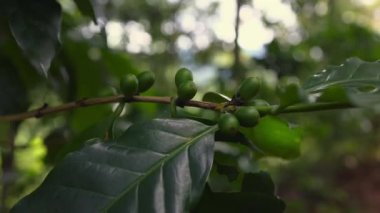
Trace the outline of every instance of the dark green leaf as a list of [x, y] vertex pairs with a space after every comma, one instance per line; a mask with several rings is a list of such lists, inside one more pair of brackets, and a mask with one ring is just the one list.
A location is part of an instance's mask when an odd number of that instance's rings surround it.
[[285, 203], [276, 196], [258, 193], [246, 192], [222, 193], [215, 193], [211, 192], [211, 190], [206, 188], [206, 189], [198, 206], [193, 212], [196, 213], [211, 213], [209, 212], [228, 213], [234, 212], [243, 213], [281, 213], [285, 211]]
[[320, 97], [318, 98], [318, 102], [348, 102], [349, 100], [349, 98], [346, 90], [341, 86], [332, 86], [327, 88], [322, 92], [322, 93]]
[[[83, 147], [87, 140], [94, 138], [108, 138], [107, 133], [109, 130], [110, 126], [113, 126], [113, 135], [115, 139], [123, 132], [130, 127], [131, 123], [125, 120], [119, 119], [115, 120], [115, 113], [109, 115], [97, 122], [91, 126], [85, 129], [78, 134], [73, 137], [70, 143], [66, 143], [59, 151], [55, 157], [54, 161], [60, 161], [69, 153], [77, 150]], [[116, 123], [113, 124], [114, 120]]]
[[23, 199], [13, 208], [13, 212], [187, 212], [192, 205], [199, 199], [211, 168], [213, 153], [213, 134], [216, 128], [207, 126], [191, 120], [158, 119], [132, 126], [117, 140], [112, 142], [93, 141], [82, 149], [67, 156], [47, 177], [41, 186], [35, 191]]
[[260, 171], [261, 172], [253, 173], [249, 173], [245, 174], [242, 185], [242, 192], [252, 192], [265, 194], [270, 195], [274, 195], [275, 193], [275, 187], [273, 181], [268, 173]]
[[285, 107], [288, 106], [302, 102], [306, 100], [306, 96], [304, 92], [301, 87], [297, 84], [291, 83], [293, 84], [289, 84], [283, 87], [278, 88], [278, 94], [280, 99], [281, 105], [281, 107]]
[[178, 108], [177, 110], [176, 108], [177, 116], [177, 117], [182, 118], [187, 118], [198, 121], [207, 125], [213, 125], [217, 123], [220, 116], [220, 113], [212, 110], [200, 109], [196, 112], [191, 112], [184, 109]]
[[94, 8], [92, 4], [93, 4], [93, 2], [89, 0], [74, 0], [78, 8], [82, 14], [87, 16], [91, 18], [94, 22], [96, 25], [97, 23], [97, 18], [95, 13]]
[[55, 0], [40, 0], [36, 1], [22, 0], [17, 0], [14, 7], [9, 16], [9, 24], [13, 35], [18, 44], [35, 68], [46, 76], [50, 67], [51, 62], [56, 52], [59, 45], [61, 14], [61, 7]]

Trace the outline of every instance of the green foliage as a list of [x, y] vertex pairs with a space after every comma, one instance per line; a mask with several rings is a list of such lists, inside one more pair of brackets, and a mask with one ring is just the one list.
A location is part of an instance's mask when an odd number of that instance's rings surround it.
[[305, 102], [306, 98], [306, 95], [302, 88], [301, 88], [299, 84], [295, 83], [288, 83], [290, 84], [282, 85], [278, 86], [278, 89], [277, 89], [280, 100], [280, 107], [284, 107], [292, 105], [299, 103]]
[[[137, 82], [122, 84], [120, 88], [127, 97], [144, 91], [148, 96], [163, 95], [174, 96], [176, 86], [178, 99], [171, 96], [173, 117], [180, 117], [200, 121], [164, 119], [150, 121], [151, 117], [169, 117], [168, 108], [159, 105], [140, 103], [126, 104], [120, 103], [119, 107], [107, 105], [77, 109], [54, 119], [44, 118], [26, 128], [7, 128], [8, 123], [0, 123], [3, 178], [12, 177], [10, 182], [3, 181], [1, 207], [9, 207], [30, 191], [43, 175], [24, 168], [47, 163], [54, 168], [41, 186], [15, 206], [14, 211], [63, 211], [84, 212], [118, 208], [137, 198], [139, 211], [172, 211], [217, 212], [284, 212], [285, 204], [274, 193], [275, 187], [268, 173], [258, 171], [259, 167], [271, 170], [284, 196], [296, 196], [299, 209], [288, 199], [288, 212], [328, 212], [330, 205], [342, 212], [352, 211], [351, 202], [346, 202], [325, 180], [333, 180], [336, 171], [378, 154], [377, 148], [370, 143], [378, 138], [377, 116], [367, 111], [348, 111], [340, 113], [296, 114], [286, 115], [286, 120], [299, 123], [306, 128], [302, 146], [306, 154], [298, 161], [293, 161], [284, 168], [276, 159], [263, 157], [268, 156], [290, 159], [300, 157], [300, 131], [278, 117], [279, 113], [314, 111], [351, 106], [376, 107], [379, 103], [379, 62], [369, 62], [354, 58], [347, 59], [341, 66], [329, 66], [306, 81], [303, 88], [293, 82], [280, 84], [291, 75], [297, 75], [301, 80], [310, 75], [310, 71], [319, 70], [327, 64], [336, 64], [353, 55], [373, 61], [380, 55], [379, 35], [369, 27], [374, 23], [364, 23], [371, 18], [359, 16], [359, 4], [342, 1], [289, 1], [297, 15], [297, 30], [284, 28], [281, 21], [275, 24], [268, 14], [262, 13], [263, 24], [274, 36], [272, 41], [260, 51], [260, 57], [238, 44], [232, 52], [230, 45], [221, 38], [215, 39], [208, 30], [207, 21], [193, 31], [183, 26], [181, 21], [191, 11], [190, 17], [215, 18], [216, 10], [223, 1], [203, 7], [191, 1], [109, 1], [101, 3], [89, 0], [59, 1], [7, 1], [0, 2], [0, 12], [6, 16], [0, 18], [0, 116], [74, 101], [79, 105], [88, 98], [114, 95], [120, 79], [124, 76], [137, 75]], [[185, 104], [197, 94], [203, 95], [202, 100], [212, 104], [211, 109], [188, 108]], [[45, 153], [46, 162], [41, 161], [12, 166], [13, 155], [27, 163], [34, 152]], [[135, 30], [149, 43], [148, 48], [134, 46]], [[200, 33], [210, 41], [205, 47], [200, 46], [197, 38]], [[179, 69], [172, 83], [175, 67], [185, 66], [194, 67], [193, 72], [185, 68]], [[249, 1], [241, 1], [243, 8], [248, 11], [254, 5]], [[152, 74], [141, 70], [153, 70], [157, 79], [154, 89]], [[91, 18], [97, 26], [80, 17], [78, 12]], [[148, 151], [154, 149], [167, 151], [164, 156]], [[182, 42], [187, 40], [190, 47], [187, 51], [181, 47]], [[138, 196], [131, 192], [138, 186], [140, 190]], [[201, 194], [207, 178], [209, 187]], [[308, 209], [322, 203], [324, 208]], [[57, 47], [62, 36], [62, 48]], [[120, 35], [114, 37], [115, 31], [120, 31]], [[158, 166], [143, 167], [151, 163]], [[129, 181], [137, 176], [132, 185]], [[100, 139], [85, 142], [95, 137]], [[220, 130], [213, 134], [218, 125]], [[141, 173], [127, 173], [133, 170]]]
[[[378, 61], [374, 62], [366, 62], [356, 58], [349, 58], [340, 66], [331, 66], [313, 75], [304, 85], [305, 90], [310, 93], [315, 93], [323, 91], [332, 87], [341, 87], [346, 91], [348, 98], [354, 105], [367, 107], [376, 105], [380, 102], [379, 89], [380, 81], [378, 71], [380, 67], [380, 63]], [[338, 91], [337, 96], [344, 97], [342, 91]], [[339, 97], [335, 97], [336, 100], [339, 100]]]
[[220, 212], [224, 213], [231, 212], [278, 212], [283, 212], [285, 209], [285, 203], [279, 199], [274, 193], [274, 186], [273, 182], [268, 174], [264, 172], [257, 172], [259, 173], [247, 174], [245, 175], [242, 184], [242, 188], [241, 192], [228, 193], [218, 192], [220, 193], [215, 193], [210, 190], [206, 188], [206, 190], [199, 204], [198, 208], [199, 210], [194, 212]]
[[[13, 212], [31, 212], [52, 211], [79, 212], [88, 211], [97, 212], [102, 211], [121, 212], [169, 212], [188, 211], [200, 197], [211, 168], [213, 153], [213, 134], [215, 128], [206, 126], [195, 121], [187, 120], [158, 119], [149, 122], [133, 125], [122, 135], [118, 139], [106, 143], [98, 139], [90, 141], [80, 150], [66, 157], [61, 164], [54, 169], [39, 188], [14, 207]], [[57, 196], [51, 196], [52, 192]]]
[[96, 14], [95, 13], [93, 5], [92, 7], [93, 1], [89, 0], [74, 0], [74, 1], [78, 8], [81, 12], [82, 14], [91, 18], [94, 22], [96, 24], [98, 23], [97, 20]]

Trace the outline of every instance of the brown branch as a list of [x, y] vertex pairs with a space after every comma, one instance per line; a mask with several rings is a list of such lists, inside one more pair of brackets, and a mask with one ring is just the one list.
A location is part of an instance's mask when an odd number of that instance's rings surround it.
[[[63, 104], [58, 106], [50, 107], [46, 104], [39, 108], [34, 110], [17, 114], [7, 115], [0, 115], [0, 121], [19, 121], [24, 120], [30, 118], [39, 118], [51, 114], [72, 110], [77, 108], [86, 107], [110, 103], [125, 102], [141, 102], [146, 103], [171, 104], [171, 97], [143, 96], [133, 96], [128, 98], [123, 95], [116, 95], [114, 96], [103, 97], [95, 98], [81, 99], [73, 102]], [[290, 106], [278, 113], [288, 113], [303, 112], [320, 111], [338, 109], [342, 109], [353, 108], [357, 107], [349, 103], [334, 102], [330, 103], [309, 103], [301, 104]], [[194, 107], [218, 111], [222, 110], [219, 103], [190, 100], [188, 101], [183, 101], [177, 102], [177, 106], [183, 107], [186, 106]], [[279, 106], [273, 105], [269, 106], [257, 106], [257, 110], [259, 111], [262, 116], [273, 113], [273, 109], [275, 109]]]
[[[22, 113], [17, 114], [5, 115], [0, 116], [0, 121], [17, 121], [24, 120], [30, 118], [39, 118], [43, 116], [60, 112], [72, 110], [78, 108], [111, 103], [115, 103], [124, 101], [127, 102], [140, 102], [151, 103], [170, 104], [170, 97], [141, 96], [135, 96], [127, 98], [123, 95], [116, 95], [114, 96], [104, 97], [83, 99], [68, 103], [63, 104], [58, 106], [50, 107], [46, 104], [41, 107], [37, 109]], [[206, 109], [217, 110], [218, 103], [216, 103], [190, 100], [183, 103], [184, 106], [188, 106], [201, 108]]]

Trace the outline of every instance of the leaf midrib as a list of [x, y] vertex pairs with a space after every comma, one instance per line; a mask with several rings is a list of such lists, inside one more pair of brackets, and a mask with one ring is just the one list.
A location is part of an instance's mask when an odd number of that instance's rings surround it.
[[123, 191], [122, 191], [120, 195], [105, 208], [103, 212], [106, 212], [127, 193], [141, 182], [146, 178], [156, 171], [159, 168], [168, 161], [175, 157], [179, 153], [183, 151], [183, 149], [184, 149], [197, 141], [201, 138], [217, 129], [217, 125], [203, 131], [197, 136], [181, 145], [177, 148], [170, 154], [158, 161], [143, 175], [142, 175], [133, 182]]

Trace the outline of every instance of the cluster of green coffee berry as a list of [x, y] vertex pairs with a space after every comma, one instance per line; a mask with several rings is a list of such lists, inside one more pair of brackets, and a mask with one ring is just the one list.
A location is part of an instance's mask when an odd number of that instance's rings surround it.
[[258, 92], [260, 88], [260, 80], [255, 77], [249, 77], [244, 80], [239, 87], [237, 91], [231, 101], [231, 103], [238, 105], [236, 110], [232, 111], [233, 112], [228, 111], [220, 118], [218, 123], [219, 129], [222, 133], [229, 135], [233, 135], [237, 133], [240, 126], [247, 127], [251, 127], [255, 126], [258, 122], [260, 115], [257, 109], [253, 106], [243, 106], [247, 103], [253, 99], [253, 98]]
[[[220, 118], [218, 124], [221, 132], [230, 135], [237, 133], [240, 125], [244, 127], [252, 127], [256, 125], [260, 116], [258, 110], [253, 106], [238, 106], [236, 110], [232, 112], [228, 110], [221, 110], [226, 113]], [[148, 90], [154, 83], [155, 77], [154, 73], [147, 71], [138, 74], [137, 76], [133, 74], [127, 74], [120, 80], [120, 89], [126, 97], [129, 97]], [[175, 75], [175, 83], [177, 90], [177, 96], [179, 101], [187, 101], [192, 99], [197, 92], [197, 88], [193, 80], [192, 72], [186, 68], [180, 68]], [[258, 78], [250, 77], [243, 81], [232, 99], [231, 104], [243, 105], [251, 100], [258, 92], [260, 88], [260, 82]]]
[[[236, 109], [232, 114], [227, 109], [225, 114], [221, 117], [218, 123], [220, 131], [225, 134], [232, 135], [237, 133], [240, 125], [246, 127], [252, 127], [256, 125], [260, 116], [258, 110], [253, 106], [241, 106]], [[175, 82], [177, 89], [178, 100], [188, 100], [192, 99], [195, 95], [197, 91], [196, 85], [194, 84], [193, 79], [192, 72], [185, 68], [180, 68], [176, 73], [175, 78]], [[232, 100], [230, 103], [234, 103], [240, 105], [246, 103], [252, 99], [258, 92], [260, 88], [260, 82], [258, 78], [253, 77], [249, 77], [243, 81]]]
[[197, 88], [194, 82], [193, 83], [193, 78], [192, 73], [189, 69], [185, 68], [180, 68], [176, 73], [175, 78], [175, 82], [177, 89], [177, 93], [178, 99], [184, 101], [189, 100], [193, 98], [197, 92]]
[[126, 97], [130, 97], [139, 93], [147, 91], [153, 85], [155, 81], [155, 76], [153, 72], [147, 71], [146, 71], [139, 73], [137, 76], [129, 73], [123, 76], [120, 81], [120, 88], [122, 92]]
[[[227, 136], [232, 136], [240, 132], [251, 141], [254, 141], [255, 146], [260, 149], [263, 153], [288, 159], [297, 157], [300, 153], [300, 137], [297, 130], [290, 128], [286, 122], [277, 117], [271, 115], [260, 118], [260, 114], [256, 108], [259, 99], [254, 99], [260, 89], [261, 84], [259, 79], [255, 77], [247, 77], [240, 85], [232, 98], [224, 97], [222, 102], [214, 103], [219, 105], [218, 110], [223, 114], [217, 120], [220, 133]], [[147, 90], [152, 86], [155, 80], [155, 75], [151, 72], [147, 71], [141, 73], [136, 76], [132, 74], [128, 74], [123, 77], [120, 82], [120, 89], [126, 97], [131, 97]], [[192, 72], [185, 68], [181, 68], [176, 72], [175, 79], [175, 83], [177, 90], [177, 96], [174, 107], [178, 105], [182, 105], [193, 98], [197, 92], [197, 88], [193, 81]], [[279, 89], [279, 95], [281, 103], [275, 110], [280, 110], [288, 106], [299, 102], [304, 99], [304, 95], [298, 84], [287, 84]]]

